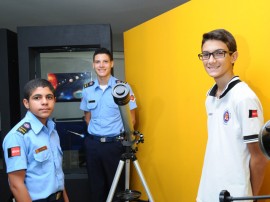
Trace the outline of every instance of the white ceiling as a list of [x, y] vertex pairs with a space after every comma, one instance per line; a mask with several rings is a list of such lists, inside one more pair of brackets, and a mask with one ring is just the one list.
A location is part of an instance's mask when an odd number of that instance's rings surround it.
[[146, 21], [159, 15], [180, 5], [187, 2], [189, 0], [110, 0], [34, 0], [0, 0], [0, 28], [4, 28], [16, 32], [18, 27], [25, 26], [38, 26], [61, 25], [90, 24], [110, 24], [112, 28], [114, 48], [118, 51], [123, 51], [123, 32]]

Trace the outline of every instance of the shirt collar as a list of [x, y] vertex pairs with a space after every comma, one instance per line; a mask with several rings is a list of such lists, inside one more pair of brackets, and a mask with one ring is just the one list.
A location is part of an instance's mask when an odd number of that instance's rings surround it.
[[[221, 99], [223, 97], [238, 83], [242, 81], [239, 78], [239, 76], [234, 76], [229, 82], [226, 87], [221, 94], [219, 98]], [[218, 88], [216, 83], [210, 90], [208, 94], [210, 96], [215, 96], [216, 94], [217, 88]]]
[[[113, 82], [117, 79], [111, 75], [108, 82], [108, 87], [110, 87], [114, 86], [115, 82]], [[97, 78], [94, 83], [94, 87], [93, 85], [94, 89], [97, 89], [99, 87], [99, 83]]]
[[[43, 128], [44, 127], [45, 127], [31, 111], [27, 111], [26, 117], [30, 120], [31, 127], [35, 134], [41, 133], [40, 132]], [[55, 124], [49, 117], [47, 120], [47, 127], [50, 132], [54, 129], [55, 129]]]

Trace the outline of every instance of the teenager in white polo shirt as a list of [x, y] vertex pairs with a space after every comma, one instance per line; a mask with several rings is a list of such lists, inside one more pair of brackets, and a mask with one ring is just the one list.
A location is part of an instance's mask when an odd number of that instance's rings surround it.
[[206, 100], [206, 108], [208, 119], [208, 139], [201, 179], [197, 198], [197, 202], [219, 202], [219, 195], [222, 190], [228, 190], [232, 196], [247, 196], [258, 195], [259, 190], [263, 181], [265, 169], [266, 169], [267, 159], [260, 150], [258, 143], [258, 135], [260, 130], [264, 123], [262, 107], [259, 100], [256, 95], [248, 86], [248, 85], [235, 76], [233, 70], [234, 64], [238, 57], [237, 47], [236, 42], [232, 34], [223, 29], [218, 29], [204, 34], [201, 47], [202, 53], [198, 55], [203, 64], [207, 74], [215, 80], [215, 85], [209, 90]]

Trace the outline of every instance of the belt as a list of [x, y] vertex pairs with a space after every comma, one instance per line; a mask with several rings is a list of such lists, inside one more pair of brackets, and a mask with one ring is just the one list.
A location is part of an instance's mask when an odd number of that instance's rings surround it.
[[86, 136], [93, 140], [104, 143], [109, 142], [115, 142], [123, 140], [123, 135], [121, 134], [118, 135], [113, 137], [101, 136], [97, 136], [89, 134], [90, 135]]
[[45, 199], [41, 199], [33, 201], [34, 202], [52, 202], [57, 201], [63, 197], [63, 191], [59, 191], [57, 192], [53, 194], [52, 194]]

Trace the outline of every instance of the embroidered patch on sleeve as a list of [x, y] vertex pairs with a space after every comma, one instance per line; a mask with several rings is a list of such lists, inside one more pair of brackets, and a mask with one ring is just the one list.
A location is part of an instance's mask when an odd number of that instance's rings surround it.
[[257, 110], [249, 110], [249, 118], [253, 118], [258, 117], [258, 113]]
[[14, 147], [8, 148], [8, 158], [18, 156], [22, 155], [21, 154], [20, 146], [18, 146]]

